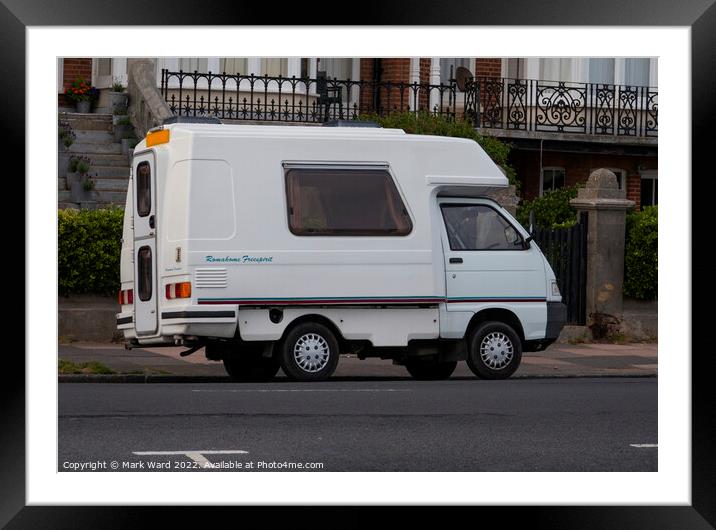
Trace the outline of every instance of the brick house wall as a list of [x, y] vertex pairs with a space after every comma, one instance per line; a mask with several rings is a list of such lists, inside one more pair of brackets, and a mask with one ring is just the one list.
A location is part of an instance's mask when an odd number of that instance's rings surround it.
[[[63, 61], [63, 82], [62, 93], [78, 78], [84, 78], [86, 81], [91, 82], [92, 74], [92, 58], [65, 58]], [[70, 106], [73, 104], [66, 99], [63, 93], [58, 95], [58, 102], [60, 106]]]
[[[430, 81], [431, 58], [421, 58], [419, 63], [420, 67], [420, 85], [429, 85]], [[427, 90], [420, 90], [418, 98], [418, 105], [420, 110], [429, 110], [429, 96]]]
[[[380, 82], [385, 83], [404, 83], [408, 85], [410, 81], [410, 58], [382, 58], [380, 62]], [[402, 94], [399, 86], [380, 88], [380, 104], [383, 111], [405, 111], [409, 110], [410, 90], [407, 86], [403, 88]], [[362, 81], [372, 82], [374, 78], [374, 58], [360, 58], [360, 73]], [[361, 108], [367, 110], [373, 110], [373, 99], [372, 86], [368, 85], [366, 90], [361, 90], [360, 103]]]
[[[623, 169], [626, 173], [626, 194], [628, 199], [636, 202], [636, 208], [640, 207], [641, 186], [640, 167], [646, 170], [657, 169], [657, 158], [650, 156], [639, 156], [585, 153], [568, 153], [549, 151], [544, 151], [542, 155], [542, 167], [560, 167], [565, 169], [565, 185], [569, 186], [586, 182], [591, 171], [601, 167]], [[528, 200], [540, 195], [540, 155], [538, 150], [532, 151], [514, 149], [510, 154], [510, 160], [522, 184], [522, 196]]]
[[475, 60], [474, 77], [501, 77], [501, 72], [502, 58], [478, 58]]

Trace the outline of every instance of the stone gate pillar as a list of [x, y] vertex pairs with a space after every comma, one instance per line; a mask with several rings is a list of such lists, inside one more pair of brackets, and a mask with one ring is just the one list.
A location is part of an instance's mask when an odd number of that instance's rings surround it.
[[588, 218], [587, 251], [586, 304], [587, 323], [596, 339], [618, 330], [621, 324], [623, 309], [623, 297], [622, 290], [624, 275], [625, 224], [627, 210], [634, 208], [635, 202], [626, 199], [625, 190], [620, 190], [614, 173], [604, 168], [600, 168], [591, 173], [585, 187], [578, 190], [578, 197], [569, 202], [580, 212], [587, 212]]

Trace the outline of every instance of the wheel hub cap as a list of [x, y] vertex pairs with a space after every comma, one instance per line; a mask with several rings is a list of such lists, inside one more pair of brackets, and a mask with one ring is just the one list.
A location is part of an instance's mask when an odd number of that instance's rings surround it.
[[510, 339], [503, 332], [492, 332], [484, 337], [480, 345], [480, 355], [483, 362], [490, 368], [496, 370], [502, 369], [509, 365], [514, 356], [514, 348]]
[[327, 365], [329, 357], [329, 348], [327, 342], [322, 336], [312, 333], [303, 335], [296, 341], [293, 352], [294, 358], [298, 366], [303, 370], [311, 373], [320, 371]]

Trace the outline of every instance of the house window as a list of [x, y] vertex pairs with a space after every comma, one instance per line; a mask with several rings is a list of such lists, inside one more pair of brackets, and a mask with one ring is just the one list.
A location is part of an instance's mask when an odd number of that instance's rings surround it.
[[444, 204], [441, 209], [447, 232], [451, 250], [456, 251], [489, 250], [524, 250], [522, 238], [511, 224], [494, 209], [485, 205], [467, 204]]
[[208, 72], [208, 58], [185, 57], [179, 59], [179, 66], [182, 71], [189, 72]]
[[300, 77], [303, 78], [308, 78], [309, 76], [310, 69], [309, 68], [309, 59], [305, 58], [301, 59]]
[[291, 168], [285, 172], [289, 226], [291, 232], [296, 235], [307, 236], [404, 236], [412, 231], [412, 222], [390, 174], [387, 170], [379, 168]]
[[267, 75], [270, 77], [277, 77], [280, 75], [284, 77], [288, 75], [288, 58], [261, 58], [261, 71], [262, 75]]
[[542, 169], [541, 180], [541, 196], [546, 192], [552, 191], [564, 187], [565, 183], [565, 168], [550, 167]]
[[589, 82], [599, 84], [614, 84], [615, 74], [615, 59], [611, 58], [590, 58], [588, 60]]
[[229, 74], [239, 74], [246, 75], [248, 68], [247, 62], [247, 58], [235, 57], [223, 57], [219, 59], [220, 71]]
[[572, 59], [568, 58], [559, 58], [555, 59], [540, 59], [540, 80], [549, 81], [572, 81]]
[[522, 58], [513, 58], [507, 60], [507, 77], [511, 79], [522, 79], [526, 77], [525, 72], [525, 67], [526, 59]]
[[649, 76], [650, 62], [649, 58], [628, 58], [624, 60], [625, 66], [625, 71], [624, 84], [630, 86], [649, 86]]
[[646, 172], [641, 174], [641, 194], [640, 201], [641, 207], [657, 205], [658, 203], [658, 180], [656, 172]]
[[440, 83], [446, 85], [450, 84], [450, 80], [455, 78], [458, 67], [463, 66], [472, 72], [474, 68], [474, 62], [472, 62], [470, 58], [444, 58], [440, 60]]

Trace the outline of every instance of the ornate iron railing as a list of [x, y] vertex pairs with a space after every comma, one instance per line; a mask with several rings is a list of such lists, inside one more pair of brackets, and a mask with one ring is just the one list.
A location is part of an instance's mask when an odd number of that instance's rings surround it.
[[439, 116], [470, 119], [477, 128], [560, 133], [588, 134], [601, 136], [654, 137], [658, 136], [658, 91], [651, 87], [485, 77], [470, 79], [460, 91], [454, 78], [446, 84], [387, 82], [345, 79], [280, 77], [161, 70], [161, 93], [174, 114], [197, 116], [211, 115], [223, 119], [280, 122], [317, 123], [337, 119], [357, 119], [360, 115], [377, 114], [382, 116], [399, 111], [427, 111]]
[[658, 133], [658, 90], [652, 87], [589, 83], [577, 83], [501, 78], [475, 78], [467, 82], [464, 114], [480, 127], [486, 129], [505, 129], [509, 130], [585, 134], [608, 136], [655, 137]]
[[196, 116], [209, 115], [230, 120], [242, 120], [317, 123], [338, 119], [357, 119], [360, 115], [376, 113], [382, 116], [399, 111], [432, 109], [432, 113], [453, 118], [457, 117], [458, 107], [458, 90], [454, 83], [436, 85], [417, 83], [359, 81], [347, 79], [276, 77], [220, 73], [222, 74], [162, 70], [161, 93], [174, 114]]

